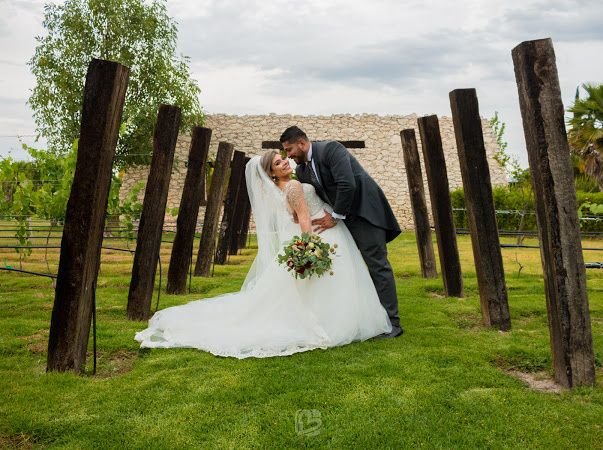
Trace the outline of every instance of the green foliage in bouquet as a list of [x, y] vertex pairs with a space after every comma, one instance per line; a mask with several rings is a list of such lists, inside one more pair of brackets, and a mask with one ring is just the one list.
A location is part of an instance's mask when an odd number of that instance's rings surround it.
[[321, 276], [328, 271], [333, 274], [331, 270], [332, 264], [331, 256], [335, 254], [337, 244], [331, 245], [325, 242], [317, 234], [302, 233], [302, 236], [295, 236], [287, 243], [283, 249], [284, 254], [278, 254], [278, 262], [285, 265], [290, 272], [297, 278], [305, 279], [314, 275]]

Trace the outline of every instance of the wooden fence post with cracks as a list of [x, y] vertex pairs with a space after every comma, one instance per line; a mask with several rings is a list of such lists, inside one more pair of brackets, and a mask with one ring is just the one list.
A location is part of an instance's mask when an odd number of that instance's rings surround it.
[[248, 197], [245, 205], [245, 209], [243, 215], [243, 220], [240, 234], [238, 242], [238, 245], [240, 249], [246, 248], [251, 220], [251, 204]]
[[437, 270], [425, 195], [419, 156], [414, 129], [405, 129], [400, 132], [403, 150], [404, 161], [405, 165], [415, 228], [415, 233], [421, 268], [421, 273], [424, 278], [437, 278]]
[[431, 205], [437, 240], [439, 257], [446, 296], [464, 297], [463, 284], [455, 227], [453, 219], [446, 164], [444, 156], [438, 119], [435, 115], [418, 118], [418, 122], [427, 177], [430, 194]]
[[69, 199], [67, 204], [54, 302], [52, 313], [48, 346], [47, 371], [64, 371], [71, 370], [82, 373], [85, 369], [86, 356], [94, 303], [94, 292], [99, 269], [105, 217], [112, 174], [112, 161], [115, 153], [130, 69], [115, 62], [93, 59], [89, 65], [84, 89], [79, 142], [75, 173]]
[[[249, 199], [245, 175], [245, 167], [244, 167], [238, 195], [233, 217], [234, 230], [231, 236], [229, 247], [229, 255], [236, 255], [238, 251], [242, 246], [240, 246], [240, 242], [246, 216], [246, 211], [249, 204]], [[246, 166], [251, 158], [245, 156], [244, 166]]]
[[585, 271], [577, 212], [577, 205], [573, 174], [565, 126], [565, 120], [553, 45], [550, 39], [523, 42], [513, 49], [512, 53], [524, 131], [535, 197], [536, 212], [544, 279], [555, 380], [566, 387], [595, 384], [594, 356]]
[[479, 289], [482, 317], [485, 324], [507, 332], [511, 327], [507, 292], [490, 176], [477, 97], [475, 89], [456, 89], [449, 94], [466, 205], [468, 214], [470, 233]]
[[145, 191], [143, 205], [137, 238], [137, 243], [128, 298], [127, 313], [128, 318], [132, 320], [147, 320], [151, 314], [151, 304], [157, 265], [161, 244], [163, 225], [174, 156], [181, 116], [181, 110], [177, 106], [167, 105], [160, 105], [154, 133], [153, 146], [153, 154]]
[[232, 144], [224, 142], [220, 142], [218, 148], [214, 169], [211, 180], [211, 184], [206, 209], [197, 258], [194, 272], [195, 276], [209, 276], [216, 243], [216, 235], [218, 230], [219, 216], [222, 206], [226, 184], [226, 180], [234, 148]]
[[241, 191], [241, 184], [245, 183], [245, 153], [240, 151], [235, 151], [231, 166], [231, 170], [226, 197], [224, 204], [223, 216], [218, 234], [218, 240], [215, 259], [215, 263], [220, 265], [225, 264], [229, 251], [231, 241], [236, 230], [235, 215], [235, 208], [237, 205], [239, 192]]
[[200, 204], [204, 194], [204, 185], [205, 169], [212, 133], [211, 129], [202, 127], [195, 127], [192, 132], [191, 146], [188, 159], [187, 170], [177, 220], [177, 229], [174, 239], [168, 272], [168, 278], [166, 291], [170, 294], [184, 294], [186, 290], [186, 285], [189, 268], [191, 263], [195, 232]]

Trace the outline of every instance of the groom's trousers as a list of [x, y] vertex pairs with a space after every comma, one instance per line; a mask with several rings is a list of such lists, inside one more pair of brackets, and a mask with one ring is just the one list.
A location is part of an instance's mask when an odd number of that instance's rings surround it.
[[386, 233], [384, 229], [375, 226], [362, 217], [356, 216], [350, 216], [344, 221], [359, 249], [367, 266], [382, 305], [386, 311], [393, 327], [400, 327], [400, 322], [398, 308], [398, 302], [393, 272], [392, 268], [387, 258]]

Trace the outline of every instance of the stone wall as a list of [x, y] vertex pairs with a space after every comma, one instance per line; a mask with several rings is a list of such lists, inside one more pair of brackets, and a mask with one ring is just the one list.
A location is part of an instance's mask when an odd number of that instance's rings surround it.
[[[349, 150], [383, 189], [402, 228], [413, 229], [413, 222], [399, 132], [406, 128], [415, 128], [422, 165], [426, 196], [429, 197], [421, 151], [416, 114], [407, 116], [362, 114], [358, 115], [341, 114], [328, 116], [260, 115], [237, 116], [233, 115], [216, 114], [206, 116], [205, 126], [213, 130], [209, 159], [215, 158], [219, 140], [233, 143], [236, 149], [251, 155], [262, 154], [262, 141], [277, 141], [284, 130], [291, 125], [297, 125], [305, 131], [311, 140], [345, 140], [364, 141], [366, 148]], [[462, 187], [462, 183], [452, 121], [450, 117], [439, 117], [440, 128], [451, 190]], [[190, 145], [190, 135], [181, 135], [178, 140], [168, 200], [168, 208], [178, 207], [186, 173], [185, 165]], [[497, 144], [487, 120], [483, 119], [482, 125], [493, 186], [507, 183], [504, 171], [493, 158]], [[128, 192], [136, 182], [147, 179], [148, 167], [136, 167], [128, 170], [124, 177], [121, 196]], [[203, 221], [204, 207], [200, 211], [199, 220]], [[173, 222], [169, 214], [166, 219]]]

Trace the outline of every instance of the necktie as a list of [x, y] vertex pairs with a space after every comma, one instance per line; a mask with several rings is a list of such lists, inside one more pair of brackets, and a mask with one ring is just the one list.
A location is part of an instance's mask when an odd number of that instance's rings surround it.
[[310, 174], [311, 182], [317, 186], [318, 186], [322, 187], [314, 170], [314, 165], [313, 167], [312, 161], [308, 161], [307, 164], [309, 168]]
[[311, 181], [320, 197], [324, 199], [325, 197], [323, 188], [321, 184], [318, 179], [311, 161], [308, 161], [307, 164], [309, 171]]

